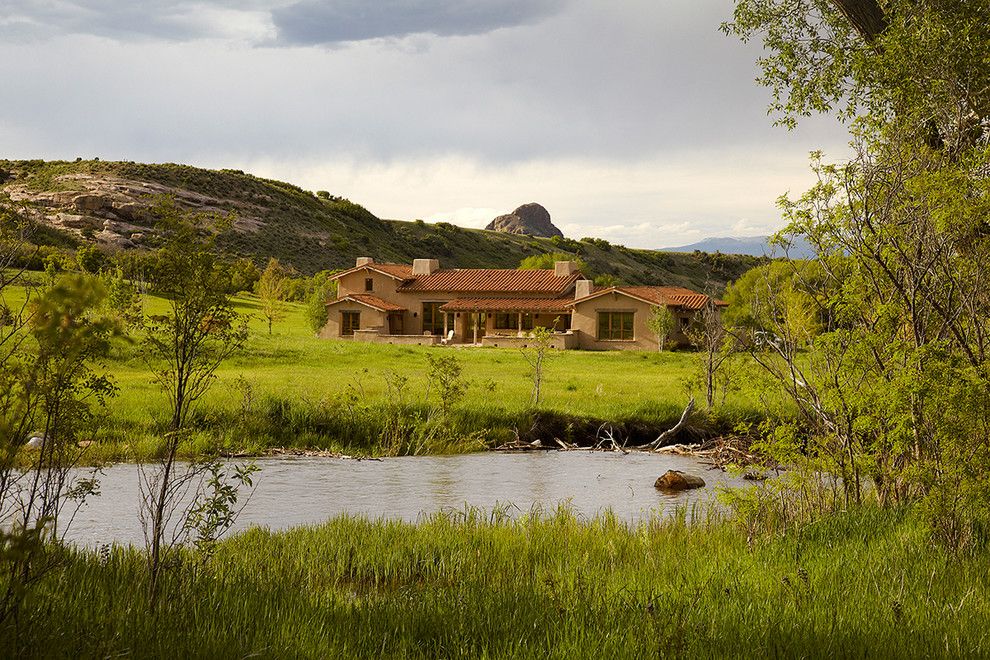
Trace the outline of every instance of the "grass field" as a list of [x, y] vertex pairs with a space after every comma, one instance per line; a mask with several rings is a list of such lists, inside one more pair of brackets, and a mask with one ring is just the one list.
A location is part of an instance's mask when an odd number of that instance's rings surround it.
[[[194, 455], [217, 449], [230, 453], [256, 453], [278, 446], [373, 454], [465, 451], [490, 446], [521, 436], [586, 440], [604, 423], [613, 424], [620, 434], [643, 439], [675, 423], [690, 396], [689, 383], [698, 372], [698, 357], [690, 352], [556, 352], [547, 364], [542, 401], [537, 411], [528, 406], [532, 388], [529, 366], [518, 350], [468, 347], [429, 347], [378, 345], [316, 338], [307, 326], [302, 305], [286, 303], [285, 314], [269, 336], [256, 299], [248, 293], [235, 297], [236, 309], [250, 317], [249, 338], [243, 351], [223, 365], [195, 417], [196, 434], [183, 453]], [[120, 339], [103, 365], [119, 387], [94, 435], [91, 460], [120, 460], [154, 452], [165, 413], [165, 399], [139, 355], [136, 339]], [[469, 385], [464, 399], [454, 408], [452, 425], [466, 438], [465, 442], [437, 442], [416, 436], [438, 400], [428, 392], [427, 359], [427, 355], [456, 355]], [[742, 388], [730, 393], [714, 415], [697, 417], [697, 428], [730, 428], [737, 420], [755, 420], [764, 416], [763, 395], [751, 374], [745, 375]], [[402, 406], [404, 438], [385, 447], [380, 438], [397, 404]], [[401, 403], [387, 385], [390, 373], [407, 378]], [[164, 313], [166, 302], [150, 295], [145, 300], [145, 314]], [[6, 291], [7, 305], [16, 305], [25, 290], [17, 288]]]
[[990, 555], [953, 557], [933, 548], [924, 527], [905, 511], [868, 508], [831, 515], [771, 537], [750, 539], [730, 522], [660, 520], [631, 529], [607, 517], [581, 522], [566, 512], [512, 522], [474, 512], [436, 517], [417, 525], [339, 518], [322, 526], [274, 533], [257, 528], [222, 542], [215, 557], [203, 565], [191, 554], [172, 569], [157, 617], [146, 606], [146, 567], [139, 551], [115, 549], [104, 562], [96, 552], [71, 551], [66, 565], [47, 575], [32, 591], [17, 624], [0, 633], [0, 654], [9, 657], [464, 657], [603, 658], [626, 657], [986, 657], [990, 652]]

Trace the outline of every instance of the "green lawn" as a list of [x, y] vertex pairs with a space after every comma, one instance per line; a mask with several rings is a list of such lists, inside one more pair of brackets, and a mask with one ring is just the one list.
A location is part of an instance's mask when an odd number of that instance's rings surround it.
[[[380, 448], [375, 438], [384, 417], [379, 409], [395, 402], [386, 385], [388, 374], [397, 373], [408, 379], [403, 404], [409, 415], [428, 418], [437, 398], [427, 392], [427, 355], [455, 355], [463, 368], [463, 378], [470, 383], [465, 397], [455, 408], [456, 426], [466, 435], [480, 430], [485, 436], [464, 446], [417, 444], [418, 451], [463, 451], [504, 441], [519, 433], [558, 435], [571, 432], [578, 441], [606, 421], [623, 429], [631, 425], [647, 435], [675, 423], [690, 396], [688, 383], [699, 371], [699, 357], [689, 352], [555, 352], [546, 367], [542, 401], [537, 413], [529, 405], [532, 388], [529, 365], [517, 349], [397, 346], [317, 339], [306, 323], [303, 305], [289, 303], [270, 336], [255, 297], [247, 293], [235, 297], [237, 310], [249, 316], [249, 338], [244, 350], [224, 364], [200, 408], [196, 423], [200, 433], [188, 450], [195, 455], [218, 443], [225, 452], [260, 451], [273, 446], [291, 446], [368, 453], [412, 453], [413, 448]], [[166, 401], [140, 357], [135, 339], [117, 341], [104, 366], [120, 387], [95, 435], [104, 452], [94, 451], [95, 458], [119, 459], [154, 449]], [[754, 369], [743, 366], [742, 387], [730, 393], [713, 416], [698, 416], [698, 424], [726, 428], [739, 419], [758, 419], [764, 414]], [[166, 301], [149, 295], [144, 302], [146, 314], [164, 313]], [[8, 306], [23, 300], [24, 289], [12, 288], [5, 292]]]

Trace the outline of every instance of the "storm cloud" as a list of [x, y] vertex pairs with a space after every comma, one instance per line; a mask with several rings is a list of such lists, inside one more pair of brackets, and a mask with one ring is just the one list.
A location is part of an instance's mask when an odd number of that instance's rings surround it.
[[383, 0], [372, 2], [364, 0], [304, 0], [288, 6], [275, 9], [272, 13], [280, 44], [326, 44], [380, 38], [394, 38], [417, 34], [428, 34], [440, 36], [460, 36], [484, 34], [497, 29], [533, 23], [560, 10], [564, 0]]

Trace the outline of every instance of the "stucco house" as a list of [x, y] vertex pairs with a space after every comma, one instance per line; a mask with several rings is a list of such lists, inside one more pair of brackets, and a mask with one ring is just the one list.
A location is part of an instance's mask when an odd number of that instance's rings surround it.
[[657, 349], [657, 339], [647, 327], [647, 320], [656, 306], [667, 306], [679, 320], [672, 343], [686, 342], [683, 332], [697, 312], [708, 305], [725, 306], [722, 302], [682, 287], [635, 286], [599, 288], [583, 276], [574, 261], [557, 261], [553, 269], [527, 270], [505, 269], [441, 269], [437, 259], [415, 259], [412, 264], [377, 263], [370, 257], [359, 257], [354, 268], [336, 274], [337, 298], [328, 302], [328, 321], [318, 335], [322, 337], [397, 344], [467, 343], [488, 346], [526, 346], [529, 331], [538, 326], [553, 328], [553, 346], [563, 349]]

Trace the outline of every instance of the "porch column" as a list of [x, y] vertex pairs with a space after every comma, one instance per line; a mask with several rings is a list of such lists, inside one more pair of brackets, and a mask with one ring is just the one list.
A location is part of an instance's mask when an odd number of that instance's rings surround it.
[[444, 325], [443, 336], [445, 341], [448, 335], [448, 314], [445, 312], [441, 312], [444, 316]]
[[474, 345], [478, 343], [478, 326], [480, 322], [480, 314], [474, 311], [472, 314], [474, 322], [473, 325], [474, 326], [473, 333], [474, 336], [473, 341]]
[[517, 317], [517, 336], [522, 336], [522, 328], [523, 324], [522, 322], [523, 314], [522, 312], [518, 312]]

